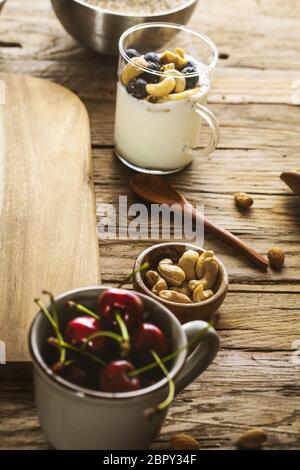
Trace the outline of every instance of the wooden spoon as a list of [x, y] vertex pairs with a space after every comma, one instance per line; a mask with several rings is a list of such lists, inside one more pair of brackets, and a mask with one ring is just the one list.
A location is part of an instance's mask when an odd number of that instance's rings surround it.
[[300, 174], [296, 172], [283, 172], [280, 177], [282, 181], [284, 181], [290, 188], [294, 193], [300, 197]]
[[195, 220], [200, 218], [208, 232], [220, 239], [232, 247], [237, 249], [258, 267], [264, 270], [268, 269], [268, 261], [255, 250], [230, 232], [214, 224], [208, 220], [203, 215], [196, 211], [190, 202], [188, 202], [186, 198], [175, 190], [166, 180], [166, 179], [156, 175], [136, 174], [130, 179], [130, 187], [138, 196], [150, 203], [173, 205], [174, 204], [178, 204], [183, 209], [191, 211], [192, 217]]

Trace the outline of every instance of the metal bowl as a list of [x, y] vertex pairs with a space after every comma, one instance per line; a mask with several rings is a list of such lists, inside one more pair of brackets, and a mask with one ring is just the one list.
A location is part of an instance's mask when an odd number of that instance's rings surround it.
[[85, 3], [84, 0], [51, 0], [56, 15], [66, 31], [81, 43], [87, 47], [97, 52], [108, 55], [116, 55], [118, 51], [118, 40], [122, 33], [127, 29], [137, 24], [148, 22], [170, 22], [182, 24], [186, 24], [190, 18], [199, 0], [188, 0], [181, 6], [163, 13], [152, 15], [127, 15], [102, 9]]

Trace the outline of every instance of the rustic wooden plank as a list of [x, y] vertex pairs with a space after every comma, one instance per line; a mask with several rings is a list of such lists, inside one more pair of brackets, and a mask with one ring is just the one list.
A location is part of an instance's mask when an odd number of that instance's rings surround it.
[[[229, 351], [225, 350], [220, 352], [211, 367], [183, 393], [179, 395], [171, 407], [167, 420], [160, 437], [154, 448], [168, 449], [171, 436], [179, 432], [186, 432], [198, 439], [202, 449], [234, 449], [236, 440], [242, 432], [253, 427], [260, 427], [265, 429], [268, 435], [268, 441], [264, 448], [289, 449], [299, 449], [299, 419], [300, 411], [298, 403], [299, 389], [296, 379], [298, 372], [297, 365], [292, 364], [290, 352], [259, 352]], [[11, 382], [2, 387], [0, 394], [0, 418], [1, 422], [0, 435], [0, 449], [47, 449], [48, 445], [40, 431], [34, 408], [31, 382], [24, 381]]]
[[[215, 222], [239, 235], [265, 255], [272, 246], [280, 245], [285, 249], [287, 257], [286, 268], [280, 273], [270, 270], [265, 274], [254, 269], [241, 257], [236, 255], [233, 250], [209, 237], [205, 238], [205, 246], [214, 249], [224, 262], [229, 272], [231, 283], [247, 284], [248, 282], [263, 284], [283, 282], [287, 283], [300, 282], [299, 262], [300, 258], [299, 240], [300, 226], [299, 218], [300, 204], [298, 198], [291, 193], [280, 180], [280, 160], [283, 168], [294, 167], [298, 162], [298, 154], [291, 152], [287, 158], [282, 158], [280, 151], [261, 151], [221, 150], [215, 152], [214, 156], [207, 160], [204, 166], [197, 162], [184, 172], [170, 178], [176, 188], [184, 192], [194, 204], [204, 202], [205, 213]], [[124, 168], [113, 155], [113, 149], [94, 149], [94, 173], [96, 188], [98, 227], [100, 223], [101, 204], [112, 203], [117, 210], [119, 194], [128, 196], [128, 205], [138, 201], [127, 186], [132, 172]], [[132, 241], [110, 240], [101, 242], [100, 248], [104, 282], [110, 282], [124, 278], [124, 272], [129, 272], [134, 260], [145, 247], [150, 245], [152, 241]], [[238, 210], [233, 198], [234, 191], [248, 191], [254, 196], [255, 204], [249, 213]], [[111, 262], [112, 256], [115, 261]]]
[[[293, 0], [245, 0], [242, 9], [240, 0], [213, 1], [201, 0], [191, 24], [211, 36], [217, 44], [221, 54], [210, 97], [210, 105], [221, 122], [221, 139], [219, 148], [209, 160], [195, 162], [190, 168], [171, 179], [175, 186], [186, 193], [193, 203], [204, 200], [206, 213], [215, 221], [232, 230], [264, 253], [273, 245], [283, 246], [287, 253], [286, 268], [281, 272], [260, 273], [251, 268], [226, 247], [208, 238], [205, 246], [214, 248], [228, 267], [231, 282], [229, 294], [216, 319], [222, 348], [213, 365], [175, 401], [156, 447], [168, 448], [171, 435], [178, 432], [188, 432], [198, 439], [204, 449], [232, 449], [239, 434], [250, 427], [265, 427], [269, 437], [266, 448], [281, 449], [300, 449], [298, 366], [292, 363], [293, 341], [299, 339], [300, 254], [299, 249], [299, 202], [278, 178], [281, 171], [299, 169], [299, 77], [300, 3]], [[99, 57], [78, 45], [66, 34], [53, 15], [49, 3], [44, 0], [36, 1], [34, 6], [22, 0], [9, 0], [0, 22], [0, 42], [9, 47], [0, 47], [0, 69], [50, 78], [66, 85], [84, 99], [92, 119], [92, 139], [94, 147], [94, 167], [98, 218], [103, 201], [116, 204], [118, 194], [129, 195], [129, 201], [135, 201], [128, 188], [130, 173], [112, 155], [111, 147], [113, 142], [113, 105], [115, 97], [116, 61]], [[39, 428], [33, 404], [31, 384], [8, 380], [7, 386], [0, 385], [0, 448], [48, 448]], [[114, 285], [128, 273], [137, 254], [152, 242], [100, 241], [103, 282]], [[231, 195], [235, 191], [247, 191], [254, 195], [255, 205], [248, 214], [237, 211]]]
[[[286, 148], [300, 152], [300, 144], [299, 137], [300, 127], [299, 122], [300, 110], [298, 106], [278, 105], [245, 104], [219, 104], [213, 103], [211, 99], [209, 106], [218, 118], [220, 126], [220, 140], [218, 148], [227, 149], [276, 149], [280, 148], [283, 154], [286, 155]], [[93, 145], [113, 145], [114, 119], [114, 103], [111, 101], [99, 101], [95, 99], [86, 99], [85, 103], [88, 109], [91, 120], [92, 134]], [[204, 132], [206, 128], [202, 128], [203, 142], [205, 144], [209, 132]], [[214, 93], [214, 87], [211, 93]]]
[[[193, 193], [198, 200], [202, 194], [211, 194], [216, 197], [231, 195], [237, 191], [245, 191], [257, 196], [265, 196], [266, 207], [273, 208], [274, 200], [280, 202], [282, 197], [291, 202], [293, 211], [299, 207], [299, 200], [280, 179], [281, 172], [285, 169], [288, 171], [299, 167], [299, 154], [298, 150], [280, 148], [278, 149], [217, 149], [209, 158], [195, 159], [192, 165], [179, 173], [166, 178], [180, 190], [186, 193], [193, 199]], [[93, 156], [95, 181], [99, 186], [112, 187], [112, 198], [115, 190], [119, 184], [122, 190], [128, 186], [128, 180], [133, 173], [114, 156], [113, 147], [107, 148], [94, 148]], [[241, 213], [246, 217], [252, 214], [256, 205], [256, 196], [252, 211]], [[111, 197], [110, 192], [105, 192], [102, 197], [107, 198]], [[271, 203], [268, 202], [269, 196]]]
[[299, 23], [299, 4], [293, 0], [286, 2], [278, 0], [259, 1], [255, 0], [248, 0], [242, 4], [237, 0], [226, 0], [221, 6], [219, 1], [204, 0], [199, 3], [196, 14], [191, 20], [191, 24], [211, 36], [222, 52], [230, 56], [224, 61], [228, 66], [256, 68], [283, 69], [299, 69], [300, 65], [298, 58], [297, 44], [300, 38]]
[[[222, 52], [230, 57], [221, 61], [228, 66], [239, 67], [299, 70], [300, 66], [299, 62], [297, 44], [300, 38], [297, 13], [299, 9], [297, 2], [281, 2], [279, 8], [279, 0], [270, 0], [266, 3], [253, 0], [247, 0], [247, 8], [241, 9], [239, 0], [227, 0], [223, 8], [218, 1], [201, 0], [190, 24], [211, 36]], [[31, 5], [21, 0], [10, 0], [3, 13], [5, 22], [2, 27], [7, 41], [20, 41], [24, 49], [36, 54], [41, 51], [45, 54], [52, 55], [55, 51], [59, 55], [67, 41], [71, 41], [54, 16], [50, 3], [41, 3], [33, 9]], [[23, 22], [17, 21], [20, 16]], [[46, 42], [48, 47], [44, 48]]]
[[[202, 0], [191, 24], [201, 29], [212, 37], [216, 42], [221, 54], [229, 54], [229, 59], [220, 61], [216, 72], [215, 85], [210, 98], [211, 102], [224, 103], [254, 102], [271, 103], [293, 103], [294, 89], [299, 79], [299, 70], [298, 52], [296, 46], [299, 33], [295, 36], [295, 18], [287, 16], [284, 21], [281, 15], [272, 17], [272, 22], [268, 21], [268, 16], [254, 0], [247, 0], [250, 8], [258, 21], [260, 31], [252, 37], [253, 29], [247, 15], [246, 26], [240, 21], [243, 17], [240, 13], [238, 0], [227, 0], [228, 4], [224, 11], [216, 2]], [[5, 44], [18, 44], [22, 47], [0, 47], [0, 66], [3, 71], [26, 73], [52, 79], [69, 87], [80, 94], [81, 98], [107, 99], [108, 96], [114, 96], [116, 69], [116, 60], [99, 56], [82, 48], [66, 34], [54, 15], [50, 5], [42, 2], [32, 13], [32, 8], [20, 0], [10, 0], [4, 11], [0, 25], [0, 40]], [[267, 12], [277, 12], [276, 5], [269, 4]], [[285, 35], [285, 41], [283, 45], [282, 27]], [[274, 42], [274, 32], [279, 35]], [[232, 23], [236, 26], [233, 34]], [[20, 23], [17, 16], [23, 17]], [[274, 27], [275, 18], [278, 25]], [[268, 40], [272, 34], [272, 41]], [[297, 96], [299, 105], [299, 92]]]

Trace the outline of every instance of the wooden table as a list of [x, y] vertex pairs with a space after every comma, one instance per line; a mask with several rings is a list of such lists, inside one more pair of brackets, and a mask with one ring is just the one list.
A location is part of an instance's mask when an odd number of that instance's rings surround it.
[[[219, 118], [221, 129], [221, 142], [209, 160], [196, 161], [189, 169], [171, 178], [172, 182], [195, 203], [204, 201], [206, 214], [214, 221], [238, 234], [264, 254], [272, 247], [279, 245], [287, 251], [286, 267], [280, 273], [270, 270], [266, 274], [253, 269], [232, 251], [207, 237], [206, 247], [213, 248], [227, 266], [231, 282], [228, 296], [217, 316], [216, 326], [221, 340], [221, 349], [212, 366], [177, 398], [171, 409], [156, 448], [168, 448], [173, 433], [188, 432], [198, 439], [203, 449], [232, 449], [237, 438], [243, 431], [253, 427], [263, 427], [268, 434], [267, 449], [300, 449], [300, 360], [295, 353], [300, 336], [300, 202], [278, 178], [282, 170], [300, 169], [300, 64], [299, 55], [300, 33], [300, 3], [293, 0], [244, 0], [242, 7], [240, 0], [202, 0], [190, 24], [209, 35], [218, 45], [220, 57], [209, 104]], [[0, 18], [0, 70], [48, 78], [63, 84], [77, 93], [87, 106], [91, 119], [97, 213], [99, 217], [102, 203], [116, 203], [119, 195], [128, 195], [130, 201], [135, 200], [128, 187], [129, 172], [113, 156], [113, 129], [115, 90], [115, 60], [98, 56], [84, 49], [68, 37], [54, 16], [47, 0], [9, 0]], [[40, 431], [34, 406], [31, 380], [19, 378], [2, 380], [0, 391], [0, 449], [47, 449], [48, 445]], [[149, 243], [121, 241], [100, 241], [102, 282], [114, 285], [128, 273], [137, 254]], [[238, 211], [233, 200], [234, 191], [247, 191], [254, 197], [255, 205], [247, 215]]]

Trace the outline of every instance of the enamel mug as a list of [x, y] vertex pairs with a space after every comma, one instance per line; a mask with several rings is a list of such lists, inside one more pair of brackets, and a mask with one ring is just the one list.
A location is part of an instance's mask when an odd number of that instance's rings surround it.
[[[136, 450], [149, 448], [158, 435], [168, 410], [159, 413], [150, 418], [145, 416], [145, 410], [155, 407], [168, 396], [168, 384], [165, 378], [146, 388], [133, 392], [112, 394], [79, 387], [53, 373], [45, 360], [47, 338], [53, 335], [52, 326], [40, 311], [33, 321], [29, 335], [29, 347], [34, 366], [34, 382], [35, 398], [38, 415], [43, 432], [50, 443], [55, 449], [74, 450]], [[204, 321], [195, 321], [182, 325], [170, 311], [156, 300], [142, 294], [136, 294], [143, 299], [147, 319], [162, 328], [167, 334], [173, 351], [181, 350], [169, 367], [170, 376], [174, 379], [177, 393], [181, 391], [202, 373], [212, 361], [217, 353], [219, 341], [215, 330]], [[58, 316], [62, 330], [75, 313], [66, 307], [66, 301], [72, 300], [93, 310], [96, 306], [97, 298], [108, 287], [89, 287], [71, 291], [56, 298]], [[192, 353], [188, 356], [185, 347], [187, 341], [203, 330], [203, 334]]]

